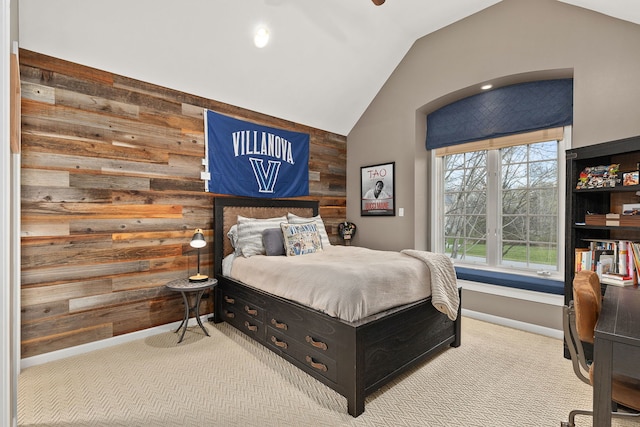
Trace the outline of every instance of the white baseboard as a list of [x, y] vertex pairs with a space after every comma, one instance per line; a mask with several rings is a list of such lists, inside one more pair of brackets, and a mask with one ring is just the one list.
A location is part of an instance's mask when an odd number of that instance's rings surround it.
[[558, 339], [563, 339], [564, 336], [563, 331], [515, 320], [497, 316], [470, 310], [462, 309], [462, 315], [467, 317], [516, 329]]
[[[171, 331], [175, 331], [181, 321], [171, 323], [130, 333], [98, 341], [59, 350], [27, 358], [21, 359], [20, 366], [21, 370], [26, 368], [69, 357], [128, 342]], [[197, 325], [197, 321], [194, 317], [189, 319], [188, 327]], [[202, 323], [207, 322], [211, 314], [200, 316]]]

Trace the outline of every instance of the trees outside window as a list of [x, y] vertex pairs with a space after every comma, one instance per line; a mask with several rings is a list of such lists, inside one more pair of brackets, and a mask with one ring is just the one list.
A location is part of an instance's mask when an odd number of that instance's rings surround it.
[[470, 151], [441, 156], [443, 206], [440, 243], [443, 247], [443, 252], [460, 262], [507, 268], [553, 271], [557, 272], [559, 268], [559, 190], [560, 180], [559, 161], [560, 143], [554, 140], [520, 145], [515, 145], [489, 150]]
[[444, 224], [445, 253], [455, 259], [465, 259], [477, 262], [486, 262], [487, 238], [487, 180], [487, 150], [457, 154], [444, 157], [445, 172], [444, 187], [444, 207], [445, 211]]

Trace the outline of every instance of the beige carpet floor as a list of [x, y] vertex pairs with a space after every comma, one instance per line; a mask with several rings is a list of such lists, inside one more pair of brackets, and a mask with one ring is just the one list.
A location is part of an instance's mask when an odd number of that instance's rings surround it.
[[[562, 341], [463, 317], [462, 347], [448, 349], [368, 397], [364, 414], [355, 419], [346, 413], [346, 399], [282, 360], [263, 347], [251, 342], [226, 324], [206, 324], [212, 336], [207, 338], [199, 328], [191, 328], [180, 345], [172, 332], [24, 369], [19, 378], [18, 418], [20, 426], [292, 426], [469, 426], [488, 427], [511, 426], [559, 426], [573, 408], [588, 409], [591, 404], [591, 388], [576, 378], [569, 361], [562, 358]], [[638, 421], [614, 420], [614, 426], [640, 426]], [[577, 417], [577, 426], [592, 426], [590, 417]]]

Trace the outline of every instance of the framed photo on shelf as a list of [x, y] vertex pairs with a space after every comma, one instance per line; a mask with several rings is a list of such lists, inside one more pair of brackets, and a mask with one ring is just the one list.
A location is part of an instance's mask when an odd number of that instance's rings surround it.
[[633, 172], [629, 172], [623, 173], [623, 186], [639, 185], [639, 172], [637, 171], [631, 171]]
[[395, 162], [381, 164], [361, 167], [361, 216], [395, 216], [395, 189], [394, 172]]

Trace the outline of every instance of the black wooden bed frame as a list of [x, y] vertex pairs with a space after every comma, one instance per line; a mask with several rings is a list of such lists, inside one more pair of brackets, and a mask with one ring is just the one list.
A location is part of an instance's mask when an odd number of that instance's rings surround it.
[[269, 294], [222, 275], [222, 258], [231, 251], [226, 233], [236, 220], [239, 211], [242, 216], [253, 217], [265, 207], [268, 212], [257, 217], [274, 217], [293, 212], [300, 216], [312, 217], [318, 214], [318, 202], [309, 200], [255, 199], [247, 198], [217, 197], [214, 201], [214, 266], [218, 285], [215, 292], [215, 306], [214, 319], [216, 323], [226, 321], [346, 398], [349, 414], [356, 417], [364, 412], [365, 397], [393, 379], [448, 346], [458, 347], [461, 343], [460, 309], [456, 321], [452, 321], [445, 315], [434, 308], [429, 298], [391, 309], [355, 322], [346, 322], [283, 298]]

